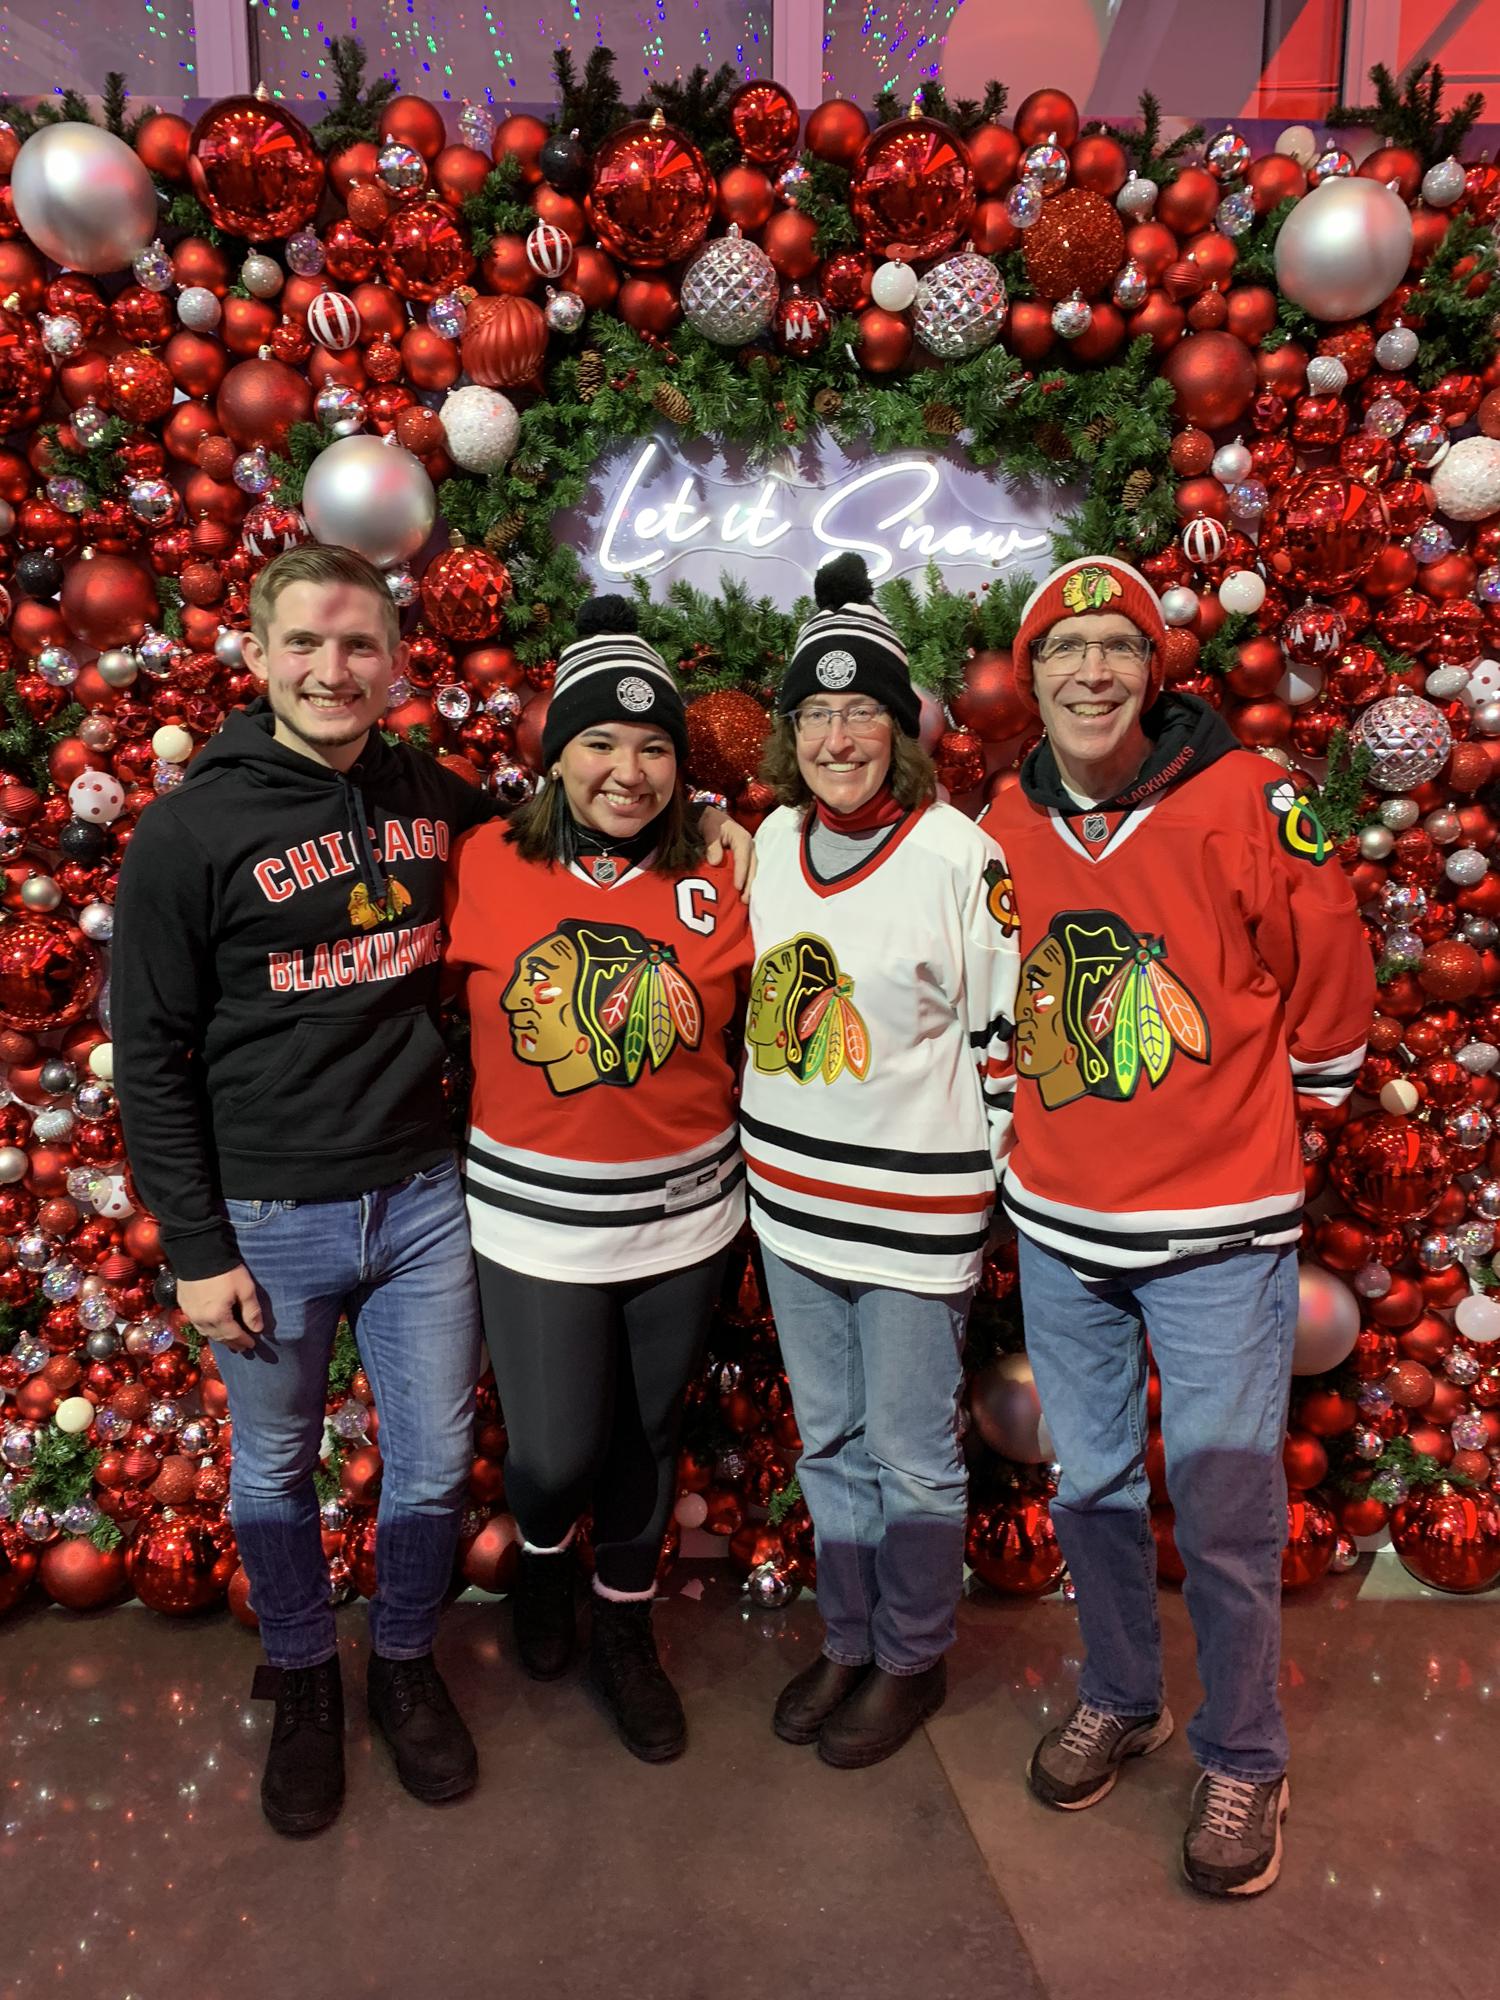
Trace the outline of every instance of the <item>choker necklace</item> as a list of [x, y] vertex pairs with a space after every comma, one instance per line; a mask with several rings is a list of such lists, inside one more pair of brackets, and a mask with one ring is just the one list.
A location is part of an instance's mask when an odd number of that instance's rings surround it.
[[570, 809], [568, 818], [571, 834], [569, 859], [576, 862], [599, 886], [611, 886], [650, 854], [658, 843], [657, 825], [659, 814], [633, 835], [622, 837], [613, 836], [580, 822]]

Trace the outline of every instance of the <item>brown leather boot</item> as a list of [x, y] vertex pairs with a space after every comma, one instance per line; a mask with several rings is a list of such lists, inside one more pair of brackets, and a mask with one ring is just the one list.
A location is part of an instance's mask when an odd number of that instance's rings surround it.
[[822, 1655], [785, 1685], [778, 1698], [773, 1715], [773, 1729], [780, 1739], [799, 1746], [814, 1743], [831, 1715], [873, 1671], [872, 1663], [841, 1665]]
[[894, 1675], [877, 1666], [848, 1699], [837, 1708], [824, 1725], [818, 1739], [819, 1755], [825, 1762], [839, 1768], [863, 1768], [891, 1756], [942, 1705], [946, 1692], [946, 1662], [941, 1659], [916, 1675]]

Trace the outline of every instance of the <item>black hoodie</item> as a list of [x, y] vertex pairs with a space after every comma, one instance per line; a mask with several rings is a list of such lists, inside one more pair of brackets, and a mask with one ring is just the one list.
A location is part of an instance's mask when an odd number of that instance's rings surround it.
[[116, 1082], [134, 1179], [161, 1224], [165, 1248], [179, 1277], [215, 1276], [240, 1260], [220, 1196], [288, 1200], [348, 1199], [435, 1164], [450, 1147], [440, 1082], [445, 1051], [436, 1026], [444, 870], [453, 839], [494, 812], [492, 801], [422, 753], [372, 737], [347, 774], [277, 744], [270, 709], [262, 701], [229, 717], [178, 789], [150, 805], [130, 838], [119, 884], [112, 981]]
[[1217, 711], [1199, 697], [1165, 691], [1142, 717], [1141, 727], [1152, 745], [1145, 763], [1132, 780], [1112, 799], [1082, 806], [1063, 785], [1050, 741], [1044, 737], [1023, 760], [1020, 775], [1023, 792], [1036, 805], [1053, 808], [1067, 818], [1092, 813], [1128, 812], [1196, 776], [1225, 755], [1243, 747]]

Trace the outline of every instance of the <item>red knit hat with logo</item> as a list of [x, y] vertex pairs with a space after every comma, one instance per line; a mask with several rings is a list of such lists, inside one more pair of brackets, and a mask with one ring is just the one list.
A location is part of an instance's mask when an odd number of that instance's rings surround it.
[[1012, 656], [1017, 693], [1033, 708], [1037, 708], [1031, 660], [1032, 647], [1042, 641], [1053, 625], [1068, 617], [1116, 612], [1128, 618], [1153, 644], [1145, 706], [1149, 707], [1162, 689], [1166, 628], [1157, 596], [1146, 578], [1133, 566], [1112, 557], [1088, 556], [1063, 564], [1037, 586], [1025, 604]]

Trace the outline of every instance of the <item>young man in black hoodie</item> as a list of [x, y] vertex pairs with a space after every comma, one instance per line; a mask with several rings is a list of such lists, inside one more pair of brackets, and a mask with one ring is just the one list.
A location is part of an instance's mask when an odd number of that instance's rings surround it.
[[136, 1181], [160, 1224], [186, 1316], [214, 1342], [235, 1426], [230, 1510], [268, 1658], [254, 1689], [277, 1703], [261, 1798], [268, 1821], [281, 1833], [310, 1833], [334, 1818], [343, 1796], [342, 1691], [313, 1473], [321, 1454], [328, 1360], [338, 1320], [348, 1314], [376, 1400], [384, 1469], [377, 1528], [379, 1585], [371, 1606], [369, 1705], [407, 1789], [427, 1802], [457, 1797], [476, 1781], [476, 1748], [433, 1663], [433, 1634], [452, 1571], [472, 1448], [472, 1404], [481, 1351], [466, 1211], [442, 1093], [444, 1049], [436, 1024], [443, 879], [452, 842], [494, 809], [489, 799], [425, 755], [383, 742], [378, 726], [407, 654], [381, 574], [348, 550], [303, 547], [270, 562], [255, 582], [245, 656], [267, 699], [230, 717], [178, 789], [155, 803], [134, 832], [120, 879], [113, 983], [120, 1104]]

